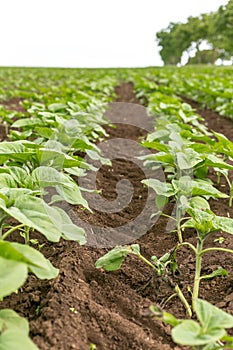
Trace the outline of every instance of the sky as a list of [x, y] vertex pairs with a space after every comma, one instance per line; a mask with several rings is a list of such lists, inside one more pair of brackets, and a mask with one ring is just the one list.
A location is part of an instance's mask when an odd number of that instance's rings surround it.
[[0, 66], [34, 66], [57, 67], [131, 67], [158, 66], [162, 64], [155, 41], [155, 33], [168, 26], [169, 22], [184, 22], [190, 16], [195, 16], [217, 10], [219, 6], [227, 4], [228, 0], [112, 0], [0, 0], [0, 11], [1, 15], [0, 24]]

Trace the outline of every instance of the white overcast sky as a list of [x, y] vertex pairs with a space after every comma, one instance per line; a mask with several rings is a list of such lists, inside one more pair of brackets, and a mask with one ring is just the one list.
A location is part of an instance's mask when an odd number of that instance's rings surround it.
[[164, 28], [171, 22], [184, 21], [189, 17], [217, 10], [220, 5], [225, 5], [229, 0], [114, 0], [0, 0], [0, 66], [25, 66], [80, 67], [112, 67], [162, 65], [155, 42], [155, 33]]

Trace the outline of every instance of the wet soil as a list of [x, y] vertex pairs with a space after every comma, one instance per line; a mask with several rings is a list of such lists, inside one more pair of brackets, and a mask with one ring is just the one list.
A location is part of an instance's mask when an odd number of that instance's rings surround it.
[[[172, 286], [151, 273], [150, 269], [135, 257], [128, 257], [120, 270], [116, 272], [106, 272], [95, 269], [95, 263], [98, 258], [108, 251], [107, 246], [118, 228], [134, 222], [143, 210], [149, 194], [140, 182], [145, 176], [140, 163], [118, 155], [111, 166], [105, 165], [99, 168], [96, 181], [98, 189], [102, 190], [103, 203], [109, 202], [109, 207], [118, 198], [117, 183], [122, 179], [131, 181], [133, 188], [133, 194], [129, 205], [116, 213], [108, 212], [101, 212], [100, 208], [93, 208], [93, 215], [76, 207], [67, 207], [73, 220], [81, 221], [88, 230], [93, 227], [106, 228], [111, 233], [102, 240], [96, 240], [91, 233], [87, 232], [89, 245], [81, 247], [75, 242], [62, 241], [56, 244], [45, 243], [42, 251], [61, 272], [55, 281], [38, 281], [34, 276], [30, 275], [27, 282], [19, 292], [8, 297], [1, 303], [1, 308], [10, 307], [24, 316], [30, 321], [31, 337], [41, 350], [89, 350], [91, 343], [96, 345], [96, 350], [168, 350], [181, 348], [172, 342], [170, 335], [170, 327], [165, 325], [149, 316], [148, 309], [151, 304], [164, 305], [167, 298], [173, 293]], [[210, 273], [220, 265], [228, 271], [227, 276], [201, 282], [200, 296], [230, 313], [233, 314], [233, 257], [228, 254], [215, 252], [204, 256], [202, 273]], [[173, 249], [177, 241], [176, 235], [168, 233], [168, 218], [158, 217], [156, 223], [148, 226], [148, 222], [144, 223], [148, 229], [139, 237], [135, 235], [133, 243], [140, 243], [142, 254], [149, 258], [153, 255], [161, 256], [166, 252]], [[134, 113], [135, 124], [129, 114], [129, 106], [121, 106], [119, 114], [114, 113], [115, 128], [106, 128], [111, 140], [118, 138], [136, 140], [146, 132], [141, 124], [139, 115]], [[179, 274], [172, 277], [172, 283], [178, 283], [186, 297], [190, 301], [188, 286], [192, 287], [195, 265], [194, 256], [188, 249], [183, 248], [178, 252]], [[226, 133], [229, 138], [233, 128], [233, 123], [222, 117], [218, 123], [218, 115], [202, 109], [196, 106], [213, 130]], [[116, 88], [119, 102], [139, 103], [134, 94], [132, 84], [124, 84]], [[233, 209], [229, 208], [227, 200], [211, 200], [211, 208], [219, 215], [228, 215], [233, 217]], [[185, 317], [184, 307], [177, 298], [172, 298], [164, 308], [178, 317]], [[221, 232], [213, 235], [206, 241], [206, 246], [214, 245], [213, 240], [220, 236], [226, 237], [221, 247], [233, 248], [233, 239], [228, 235]], [[196, 244], [194, 231], [190, 230], [185, 233], [185, 239]], [[130, 154], [133, 144], [125, 142], [124, 147], [124, 154]], [[172, 212], [174, 204], [170, 203], [165, 209], [166, 214]], [[224, 180], [218, 186], [224, 191], [228, 191]], [[123, 182], [122, 187], [124, 193], [127, 184]], [[118, 239], [125, 238], [125, 234]], [[93, 205], [98, 205], [98, 200]], [[115, 151], [118, 152], [117, 145]]]

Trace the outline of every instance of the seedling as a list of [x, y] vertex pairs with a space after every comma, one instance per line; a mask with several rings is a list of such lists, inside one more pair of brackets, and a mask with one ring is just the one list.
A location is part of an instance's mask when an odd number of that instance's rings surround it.
[[[205, 275], [201, 276], [201, 268], [203, 255], [209, 252], [214, 251], [218, 251], [227, 252], [233, 254], [233, 250], [221, 247], [212, 247], [204, 249], [203, 244], [204, 246], [205, 239], [213, 232], [221, 230], [231, 234], [233, 234], [233, 219], [226, 217], [221, 217], [214, 214], [210, 209], [208, 202], [202, 198], [193, 198], [190, 206], [187, 210], [188, 214], [192, 217], [186, 221], [182, 226], [183, 229], [187, 227], [191, 228], [195, 228], [197, 235], [197, 243], [195, 248], [192, 244], [186, 242], [182, 243], [188, 245], [192, 249], [195, 254], [196, 262], [194, 283], [192, 297], [192, 302], [193, 310], [195, 310], [195, 304], [197, 297], [198, 299], [200, 281], [203, 279], [207, 279], [212, 278], [216, 276], [222, 276], [227, 274], [226, 269], [220, 268], [213, 272], [209, 275]], [[176, 247], [178, 248], [183, 245], [180, 244]]]
[[233, 337], [227, 335], [226, 329], [233, 327], [233, 316], [230, 315], [216, 307], [206, 301], [199, 299], [195, 299], [195, 311], [198, 321], [178, 319], [171, 314], [154, 306], [149, 307], [153, 316], [172, 326], [172, 338], [175, 343], [182, 345], [191, 346], [193, 350], [210, 350], [233, 349]]
[[77, 310], [73, 307], [69, 308], [69, 309], [72, 313], [77, 314]]
[[169, 269], [174, 273], [177, 269], [177, 265], [174, 256], [174, 252], [165, 254], [159, 259], [155, 256], [151, 257], [152, 262], [143, 256], [140, 252], [140, 246], [137, 244], [126, 246], [118, 246], [114, 248], [102, 257], [97, 260], [96, 265], [95, 263], [96, 268], [103, 268], [107, 271], [114, 271], [120, 269], [123, 262], [126, 256], [132, 254], [137, 256], [141, 260], [145, 263], [154, 271], [155, 271], [158, 276], [162, 276], [167, 283], [171, 284], [174, 289], [175, 293], [180, 299], [184, 305], [189, 316], [191, 316], [192, 312], [190, 307], [188, 303], [178, 285], [170, 282]]

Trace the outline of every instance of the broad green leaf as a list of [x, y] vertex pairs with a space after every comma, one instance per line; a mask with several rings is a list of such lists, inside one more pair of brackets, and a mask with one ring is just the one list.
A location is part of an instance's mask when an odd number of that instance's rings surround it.
[[0, 350], [39, 350], [35, 344], [30, 340], [28, 336], [29, 332], [29, 326], [27, 320], [22, 317], [20, 317], [17, 313], [12, 310], [8, 309], [4, 309], [0, 311]]
[[78, 186], [73, 180], [70, 180], [69, 184], [68, 182], [56, 186], [57, 191], [61, 197], [62, 197], [69, 203], [75, 205], [82, 205], [82, 206], [90, 211], [91, 211], [90, 206], [89, 208], [88, 202], [84, 199]]
[[34, 197], [30, 195], [24, 195], [16, 198], [15, 202], [12, 207], [7, 207], [0, 202], [0, 207], [3, 211], [28, 227], [33, 228], [45, 235], [47, 239], [54, 242], [58, 242], [60, 238], [61, 234], [56, 224], [53, 220], [53, 218], [49, 216], [49, 206], [40, 198]]
[[73, 180], [68, 176], [70, 175], [65, 174], [60, 171], [59, 171], [54, 168], [46, 166], [40, 166], [33, 170], [31, 175], [33, 182], [37, 184], [38, 187], [42, 187], [42, 188], [50, 186], [63, 185], [63, 184], [67, 186], [72, 188], [73, 184]]
[[67, 108], [67, 105], [62, 103], [53, 103], [49, 105], [48, 108], [49, 110], [53, 112], [57, 112], [63, 110]]
[[168, 201], [168, 197], [167, 197], [163, 195], [157, 195], [155, 199], [155, 202], [158, 209], [160, 210], [166, 205]]
[[170, 154], [168, 154], [164, 152], [160, 152], [152, 156], [150, 156], [150, 158], [158, 162], [162, 163], [171, 164], [173, 167], [174, 165], [174, 159], [172, 155]]
[[0, 267], [1, 265], [0, 274], [0, 298], [2, 298], [11, 294], [12, 293], [17, 291], [25, 282], [27, 278], [27, 271], [28, 273], [27, 265], [24, 263], [16, 260], [12, 260], [4, 258], [0, 256]]
[[210, 206], [208, 202], [208, 201], [201, 197], [197, 196], [196, 197], [192, 197], [190, 201], [190, 207], [202, 210], [204, 209], [205, 211], [206, 209], [210, 210]]
[[14, 248], [26, 257], [30, 263], [26, 263], [30, 271], [36, 275], [39, 279], [51, 279], [56, 278], [59, 272], [59, 270], [54, 267], [53, 266], [48, 259], [45, 258], [42, 253], [41, 253], [35, 249], [27, 245], [23, 245], [18, 243], [11, 243], [12, 247]]
[[190, 207], [187, 211], [192, 218], [192, 219], [187, 220], [182, 226], [183, 227], [188, 227], [195, 228], [200, 236], [201, 236], [203, 240], [207, 235], [211, 232], [217, 231], [218, 229], [214, 223], [215, 214], [211, 212], [209, 213], [206, 211], [198, 209], [195, 209]]
[[11, 166], [8, 168], [12, 177], [15, 181], [20, 187], [24, 187], [23, 185], [28, 182], [29, 182], [29, 173], [24, 169], [20, 167], [16, 166]]
[[200, 321], [202, 326], [206, 333], [207, 333], [213, 329], [214, 329], [221, 328], [219, 329], [232, 328], [233, 326], [233, 316], [227, 313], [206, 301], [201, 299], [197, 299], [195, 303], [195, 311], [199, 320]]
[[151, 149], [153, 149], [164, 152], [169, 152], [169, 147], [165, 144], [163, 144], [159, 142], [153, 141], [154, 142], [145, 141], [141, 144], [145, 147]]
[[191, 148], [187, 148], [189, 149], [185, 152], [177, 152], [176, 157], [177, 155], [177, 164], [180, 170], [182, 170], [193, 169], [195, 166], [203, 161], [198, 153], [191, 149]]
[[158, 195], [168, 197], [173, 196], [176, 192], [173, 188], [171, 184], [164, 182], [159, 181], [161, 180], [153, 179], [145, 179], [147, 180], [142, 180], [141, 182], [154, 190]]
[[14, 311], [10, 309], [4, 309], [0, 310], [0, 328], [1, 330], [3, 328], [3, 324], [5, 329], [11, 329], [15, 328], [16, 329], [21, 330], [22, 333], [28, 334], [29, 332], [29, 328], [28, 323], [25, 318], [21, 317]]
[[87, 150], [86, 153], [91, 159], [96, 160], [101, 162], [101, 164], [111, 166], [111, 164], [112, 164], [110, 160], [106, 158], [103, 158], [99, 153], [99, 152], [91, 150]]
[[222, 338], [225, 334], [226, 333], [224, 329], [220, 327], [221, 328], [215, 328], [209, 329], [206, 331], [200, 327], [200, 325], [196, 322], [192, 320], [183, 320], [179, 325], [175, 326], [172, 330], [172, 337], [173, 341], [177, 343], [182, 345], [195, 346], [203, 345], [207, 344], [211, 342], [214, 342]]
[[212, 154], [209, 154], [205, 160], [205, 164], [212, 167], [222, 169], [227, 169], [232, 170], [233, 168], [233, 166], [225, 162], [220, 158]]
[[51, 279], [56, 277], [58, 273], [58, 270], [52, 266], [50, 262], [39, 252], [35, 249], [31, 247], [21, 244], [17, 243], [13, 243], [5, 241], [0, 241], [0, 263], [1, 267], [0, 274], [0, 298], [10, 294], [15, 291], [24, 284], [28, 273], [28, 269], [35, 274], [38, 278], [43, 279]]
[[49, 127], [40, 126], [36, 126], [34, 129], [35, 134], [36, 133], [40, 136], [46, 139], [47, 139], [51, 138], [53, 134], [53, 130]]
[[6, 161], [12, 159], [20, 162], [24, 162], [31, 158], [31, 156], [35, 154], [35, 150], [26, 148], [27, 145], [31, 147], [32, 143], [27, 141], [16, 141], [14, 142], [1, 142], [0, 145], [0, 165], [4, 163]]
[[21, 330], [17, 330], [13, 328], [14, 329], [8, 329], [0, 334], [0, 350], [28, 350], [39, 350], [39, 349], [31, 340], [27, 335], [21, 332]]
[[42, 148], [36, 151], [37, 160], [40, 165], [41, 166], [50, 166], [59, 170], [61, 170], [65, 168], [76, 167], [80, 167], [85, 169], [89, 169], [89, 165], [81, 160], [80, 161], [80, 157], [70, 156], [66, 154], [61, 150], [57, 150], [46, 148]]
[[10, 174], [4, 173], [0, 173], [0, 188], [5, 187], [13, 188], [18, 186], [17, 185], [13, 178]]
[[215, 216], [214, 221], [214, 226], [221, 230], [231, 234], [233, 234], [233, 219], [227, 217]]
[[84, 229], [75, 225], [65, 211], [58, 207], [51, 207], [50, 210], [50, 217], [51, 215], [59, 227], [62, 233], [62, 236], [64, 239], [78, 241], [80, 245], [82, 245], [86, 243], [86, 238]]
[[[161, 139], [168, 136], [170, 133], [169, 131], [164, 129], [159, 129], [161, 130], [156, 130], [156, 131], [147, 135], [147, 141], [150, 143], [154, 143], [155, 140], [160, 139]], [[144, 145], [144, 143], [143, 144], [145, 147], [149, 147], [146, 145]], [[148, 148], [153, 148], [153, 144], [152, 147], [149, 146], [150, 147]], [[156, 145], [160, 143], [155, 143]], [[157, 149], [156, 147], [155, 149]]]
[[102, 257], [97, 260], [96, 265], [95, 263], [96, 268], [103, 268], [107, 271], [114, 271], [120, 269], [121, 266], [126, 256], [130, 253], [132, 253], [130, 246], [117, 246], [114, 248]]
[[30, 118], [32, 119], [26, 118], [22, 118], [24, 119], [19, 119], [12, 124], [11, 127], [14, 128], [20, 128], [29, 127], [33, 127], [37, 125], [43, 125], [43, 121], [39, 118]]
[[211, 196], [215, 198], [228, 198], [229, 196], [215, 188], [215, 187], [208, 182], [204, 180], [200, 179], [195, 179], [197, 180], [193, 180], [192, 185], [193, 188], [192, 193], [193, 196], [207, 195]]

